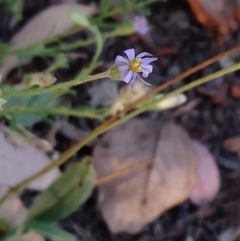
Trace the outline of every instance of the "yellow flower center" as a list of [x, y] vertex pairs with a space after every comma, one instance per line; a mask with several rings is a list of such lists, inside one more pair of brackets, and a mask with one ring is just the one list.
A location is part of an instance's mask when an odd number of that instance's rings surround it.
[[141, 60], [140, 58], [135, 58], [131, 63], [130, 61], [129, 68], [129, 69], [137, 73], [142, 72], [142, 69], [140, 64]]

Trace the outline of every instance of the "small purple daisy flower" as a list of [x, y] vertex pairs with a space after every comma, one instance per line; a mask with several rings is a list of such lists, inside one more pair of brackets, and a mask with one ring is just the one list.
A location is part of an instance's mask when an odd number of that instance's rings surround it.
[[[137, 79], [138, 79], [147, 85], [152, 85], [146, 82], [145, 82], [143, 78], [141, 77], [147, 78], [150, 73], [152, 72], [153, 68], [153, 67], [150, 63], [157, 60], [158, 59], [154, 57], [146, 57], [148, 56], [153, 56], [147, 52], [143, 52], [135, 56], [135, 50], [133, 49], [129, 49], [123, 52], [127, 55], [127, 58], [118, 55], [115, 60], [116, 65], [117, 63], [118, 69], [121, 73], [121, 80], [125, 82], [126, 83], [130, 83], [131, 87], [133, 87], [136, 80]], [[142, 76], [139, 74], [142, 73]]]
[[135, 15], [134, 18], [133, 22], [134, 26], [135, 29], [137, 33], [141, 35], [146, 35], [144, 34], [148, 33], [149, 29], [148, 23], [146, 17], [143, 15]]

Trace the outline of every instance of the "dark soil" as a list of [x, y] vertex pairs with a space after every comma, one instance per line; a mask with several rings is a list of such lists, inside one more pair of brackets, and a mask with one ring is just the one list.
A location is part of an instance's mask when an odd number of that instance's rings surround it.
[[[81, 240], [88, 241], [179, 241], [187, 240], [202, 241], [217, 241], [219, 234], [231, 227], [238, 227], [240, 223], [240, 193], [239, 189], [240, 179], [240, 164], [239, 155], [230, 153], [223, 149], [222, 144], [225, 139], [229, 137], [240, 135], [240, 100], [232, 97], [228, 91], [232, 84], [239, 83], [239, 73], [226, 77], [217, 79], [199, 88], [189, 91], [187, 95], [190, 101], [197, 98], [201, 98], [201, 104], [173, 119], [188, 131], [189, 135], [201, 141], [208, 146], [214, 155], [221, 171], [221, 190], [217, 198], [209, 206], [202, 208], [195, 207], [187, 201], [167, 212], [152, 223], [146, 226], [142, 232], [136, 235], [121, 234], [115, 235], [109, 232], [98, 210], [96, 199], [97, 190], [83, 207], [68, 218], [61, 222], [61, 226], [73, 233]], [[151, 77], [151, 82], [156, 86], [183, 72], [217, 54], [238, 44], [239, 30], [226, 36], [221, 47], [217, 46], [209, 32], [196, 21], [186, 2], [173, 0], [165, 3], [157, 3], [150, 6], [151, 15], [149, 19], [152, 26], [151, 37], [157, 49], [162, 50], [169, 48], [176, 50], [176, 54], [165, 54], [160, 56], [161, 63], [154, 66], [154, 71]], [[0, 40], [7, 41], [32, 16], [50, 5], [49, 0], [26, 0], [24, 6], [23, 20], [15, 24], [14, 29], [9, 29], [12, 18], [6, 9], [0, 8], [0, 15], [2, 19], [0, 23]], [[134, 47], [137, 51], [151, 51], [151, 47], [144, 41], [136, 36], [121, 38], [115, 38], [107, 41], [101, 58], [106, 62], [114, 61], [115, 56], [130, 47]], [[167, 91], [192, 81], [222, 68], [219, 62], [195, 74], [170, 88]], [[87, 92], [88, 84], [78, 88], [78, 96], [65, 98], [74, 106], [79, 106], [79, 103], [87, 104], [89, 99]], [[81, 129], [89, 131], [99, 123], [79, 118], [70, 118], [69, 121]], [[56, 149], [61, 152], [73, 144], [73, 141], [58, 133]], [[61, 80], [67, 80], [71, 78], [76, 70], [76, 64], [73, 63], [69, 71], [60, 71], [56, 73]], [[32, 128], [35, 133], [44, 137], [49, 127], [45, 124], [40, 123]], [[28, 191], [22, 197], [25, 204], [30, 205], [36, 193]], [[81, 150], [71, 161], [73, 161], [86, 154], [91, 154], [91, 148], [87, 147]], [[90, 58], [94, 50], [92, 46], [81, 50]], [[220, 101], [215, 101], [222, 93], [226, 93]], [[161, 118], [162, 113], [156, 115]], [[35, 66], [33, 61], [31, 68]], [[227, 88], [221, 88], [227, 84]], [[174, 113], [172, 109], [169, 113]]]

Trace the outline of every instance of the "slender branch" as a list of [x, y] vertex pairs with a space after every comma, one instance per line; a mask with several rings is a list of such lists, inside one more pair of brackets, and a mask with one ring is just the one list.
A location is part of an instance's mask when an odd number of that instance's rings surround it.
[[157, 93], [158, 93], [166, 88], [175, 84], [183, 79], [200, 70], [216, 62], [220, 59], [227, 56], [231, 55], [239, 51], [240, 51], [240, 45], [239, 45], [235, 47], [210, 59], [209, 59], [202, 63], [194, 67], [179, 75], [172, 79], [157, 87], [150, 91], [140, 98], [131, 104], [129, 105], [123, 110], [119, 112], [110, 118], [102, 124], [99, 128], [102, 128], [103, 126], [107, 126], [122, 116], [123, 116], [138, 105], [146, 100], [150, 97]]
[[45, 88], [31, 89], [24, 89], [16, 90], [18, 89], [8, 91], [3, 89], [2, 94], [3, 97], [5, 98], [9, 96], [22, 96], [37, 95], [42, 94], [47, 92], [56, 91], [63, 89], [67, 89], [71, 87], [79, 85], [87, 82], [92, 81], [97, 79], [106, 78], [108, 77], [108, 73], [107, 71], [105, 72], [94, 75], [85, 76], [80, 79], [77, 79], [62, 83], [56, 84], [50, 86]]
[[149, 160], [145, 160], [128, 166], [120, 169], [114, 172], [100, 178], [96, 181], [96, 186], [99, 186], [109, 182], [110, 181], [117, 178], [129, 173], [137, 170], [140, 169], [150, 166], [153, 162], [155, 160], [151, 159]]
[[5, 195], [0, 201], [0, 205], [10, 197], [13, 193], [17, 193], [21, 192], [25, 188], [32, 182], [44, 175], [48, 172], [59, 166], [65, 162], [75, 153], [88, 143], [93, 140], [98, 136], [106, 131], [111, 129], [116, 126], [121, 124], [143, 112], [150, 106], [153, 104], [158, 103], [170, 97], [175, 95], [186, 91], [211, 80], [224, 75], [240, 69], [240, 63], [235, 65], [204, 77], [184, 86], [165, 95], [161, 98], [157, 100], [154, 100], [141, 108], [136, 110], [122, 118], [114, 122], [107, 126], [105, 125], [101, 125], [102, 128], [97, 128], [89, 135], [82, 140], [78, 142], [62, 154], [59, 159], [53, 162], [48, 166], [39, 171], [35, 174], [20, 183], [11, 189]]
[[18, 105], [14, 105], [14, 106], [4, 108], [4, 111], [0, 111], [0, 116], [4, 116], [7, 114], [32, 114], [42, 116], [46, 114], [47, 115], [61, 115], [66, 116], [83, 117], [91, 119], [96, 119], [102, 121], [104, 120], [104, 109], [100, 110], [94, 109], [88, 108], [90, 109], [75, 109], [64, 107], [59, 107], [51, 108], [41, 107], [41, 106], [37, 108], [35, 107], [31, 107]]

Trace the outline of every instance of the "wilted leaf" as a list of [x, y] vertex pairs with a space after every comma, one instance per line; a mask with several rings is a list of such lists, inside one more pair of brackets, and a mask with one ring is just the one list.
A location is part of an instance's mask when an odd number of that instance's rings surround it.
[[[92, 6], [87, 6], [80, 4], [68, 3], [70, 4], [65, 4], [57, 5], [50, 7], [40, 13], [32, 19], [11, 39], [12, 45], [11, 50], [14, 50], [24, 48], [33, 45], [42, 41], [49, 37], [62, 33], [74, 26], [74, 22], [69, 15], [69, 11], [72, 10], [79, 11], [79, 13], [83, 14], [88, 17], [96, 13], [96, 8]], [[9, 70], [18, 65], [18, 60], [16, 56], [11, 55], [5, 58], [2, 65], [0, 69], [1, 75], [5, 78]]]
[[54, 182], [47, 190], [38, 196], [33, 205], [30, 209], [28, 216], [28, 220], [34, 219], [42, 221], [49, 221], [47, 222], [57, 221], [67, 216], [78, 208], [82, 204], [84, 203], [91, 193], [95, 185], [95, 173], [91, 162], [88, 158], [80, 163], [73, 164], [67, 171], [63, 173], [61, 177]]
[[102, 177], [132, 164], [140, 163], [140, 161], [153, 159], [154, 161], [151, 170], [138, 170], [133, 173], [125, 175], [99, 187], [99, 207], [109, 227], [112, 232], [118, 232], [125, 231], [130, 233], [134, 233], [139, 231], [148, 223], [152, 221], [168, 209], [182, 202], [188, 198], [195, 182], [197, 157], [189, 137], [182, 129], [172, 124], [162, 125], [153, 121], [144, 119], [146, 120], [132, 120], [121, 126], [105, 134], [94, 150], [94, 164], [99, 177]]
[[[0, 153], [0, 184], [8, 186], [14, 186], [48, 165], [51, 161], [48, 157], [33, 146], [27, 143], [22, 140], [14, 140], [14, 133], [4, 128], [5, 131], [0, 130], [0, 146], [1, 144]], [[42, 190], [48, 187], [59, 175], [58, 169], [55, 169], [36, 181], [29, 185], [30, 188], [38, 190]]]

